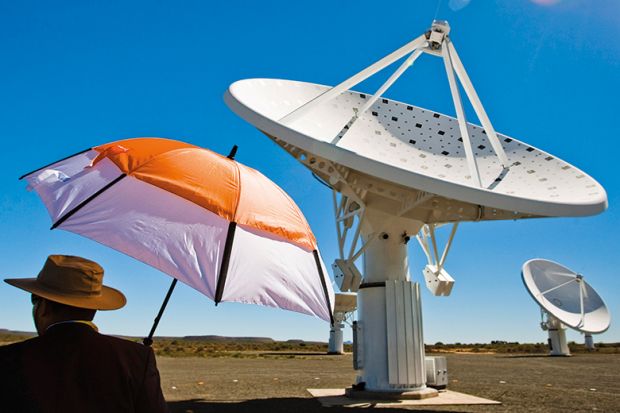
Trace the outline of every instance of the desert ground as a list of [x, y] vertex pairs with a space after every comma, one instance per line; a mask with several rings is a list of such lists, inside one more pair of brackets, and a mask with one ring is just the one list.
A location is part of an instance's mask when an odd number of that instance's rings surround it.
[[[297, 340], [277, 341], [267, 338], [245, 337], [194, 336], [190, 337], [157, 337], [153, 344], [162, 380], [162, 389], [173, 413], [196, 413], [200, 412], [305, 413], [309, 412], [350, 413], [361, 408], [324, 407], [307, 392], [308, 388], [329, 389], [349, 387], [355, 380], [351, 354], [332, 356], [326, 354], [327, 343]], [[597, 343], [597, 351], [589, 354], [582, 344], [569, 343], [573, 357], [547, 357], [548, 348], [542, 343], [515, 343], [496, 341], [490, 343], [450, 344], [437, 343], [426, 346], [427, 355], [442, 355], [448, 358], [449, 389], [501, 402], [502, 405], [421, 407], [407, 409], [419, 411], [477, 412], [620, 412], [620, 343]], [[0, 330], [0, 346], [32, 337], [34, 333]], [[394, 407], [387, 412], [405, 412], [405, 407]], [[345, 345], [345, 351], [351, 351], [351, 345]], [[138, 337], [124, 337], [139, 342]]]
[[[257, 353], [255, 358], [237, 358], [159, 357], [158, 361], [162, 379], [162, 387], [172, 412], [192, 413], [205, 412], [325, 412], [334, 413], [355, 411], [350, 408], [323, 407], [307, 392], [307, 388], [344, 388], [353, 383], [355, 376], [350, 355], [332, 356], [315, 353], [275, 353]], [[499, 401], [503, 405], [481, 406], [449, 406], [412, 409], [419, 411], [484, 412], [576, 412], [583, 411], [620, 412], [620, 354], [579, 354], [565, 358], [553, 358], [542, 355], [478, 354], [447, 354], [450, 380], [449, 389]], [[400, 412], [405, 408], [395, 408], [388, 411]]]

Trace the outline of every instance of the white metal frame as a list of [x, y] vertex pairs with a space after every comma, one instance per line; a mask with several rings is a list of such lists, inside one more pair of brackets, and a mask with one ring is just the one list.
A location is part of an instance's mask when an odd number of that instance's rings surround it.
[[[333, 190], [333, 201], [338, 242], [339, 252], [339, 257], [344, 260], [352, 264], [362, 255], [374, 237], [371, 237], [358, 248], [365, 211], [365, 203], [360, 199], [355, 199], [350, 196], [340, 194], [340, 199], [338, 200], [339, 191]], [[352, 238], [349, 242], [349, 248], [345, 252], [349, 232], [353, 227], [356, 224]]]
[[[333, 201], [339, 252], [339, 257], [350, 265], [355, 266], [355, 262], [359, 259], [369, 246], [373, 242], [378, 238], [388, 224], [386, 223], [371, 233], [366, 240], [360, 246], [361, 236], [361, 229], [364, 221], [364, 217], [366, 210], [365, 202], [360, 198], [354, 195], [349, 196], [343, 195], [340, 191], [333, 190]], [[395, 219], [401, 217], [424, 202], [433, 197], [433, 195], [423, 192], [419, 192], [415, 196], [408, 199], [404, 202], [402, 208], [390, 219]], [[447, 255], [448, 245], [442, 257], [442, 264]], [[450, 244], [455, 232], [458, 224], [456, 224], [450, 239]], [[349, 239], [350, 230], [353, 230], [353, 235]], [[346, 185], [346, 180], [341, 181]]]
[[425, 224], [420, 230], [416, 237], [427, 259], [429, 265], [434, 265], [437, 269], [438, 274], [443, 268], [454, 237], [458, 228], [459, 222], [452, 223], [452, 228], [448, 239], [440, 258], [436, 238], [435, 229], [444, 224]]
[[351, 118], [337, 135], [333, 139], [331, 143], [337, 144], [356, 121], [378, 100], [415, 61], [423, 53], [429, 54], [443, 58], [453, 101], [457, 115], [458, 122], [469, 169], [472, 179], [478, 187], [482, 187], [479, 171], [469, 135], [465, 114], [456, 78], [458, 78], [475, 112], [485, 131], [491, 145], [503, 168], [500, 174], [505, 174], [510, 166], [509, 162], [501, 143], [461, 61], [449, 36], [450, 27], [447, 22], [439, 21], [434, 21], [430, 30], [336, 86], [328, 90], [280, 119], [281, 123], [289, 125], [317, 107], [327, 102], [395, 62], [408, 55], [406, 59], [366, 103], [361, 109], [355, 110]]

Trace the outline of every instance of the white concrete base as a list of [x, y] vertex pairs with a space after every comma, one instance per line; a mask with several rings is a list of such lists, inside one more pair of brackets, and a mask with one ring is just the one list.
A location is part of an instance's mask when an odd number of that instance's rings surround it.
[[405, 391], [401, 392], [389, 391], [387, 392], [367, 390], [358, 390], [351, 387], [346, 389], [345, 390], [345, 396], [350, 399], [367, 400], [385, 400], [383, 401], [395, 400], [424, 399], [438, 396], [438, 390], [428, 387], [422, 389]]
[[383, 400], [372, 400], [352, 399], [345, 396], [345, 389], [307, 389], [308, 392], [320, 402], [322, 406], [327, 407], [335, 406], [354, 407], [369, 407], [384, 408], [408, 406], [427, 406], [450, 405], [498, 405], [502, 403], [500, 402], [448, 390], [442, 390], [437, 397], [415, 400], [393, 400], [389, 401]]

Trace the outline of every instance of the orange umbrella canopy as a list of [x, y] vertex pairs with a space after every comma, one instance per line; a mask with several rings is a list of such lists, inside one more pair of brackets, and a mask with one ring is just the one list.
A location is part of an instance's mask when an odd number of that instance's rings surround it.
[[99, 153], [94, 163], [105, 158], [109, 159], [125, 174], [175, 194], [218, 215], [224, 219], [271, 233], [311, 251], [317, 248], [315, 237], [300, 210], [291, 198], [278, 186], [259, 172], [212, 151], [179, 141], [157, 138], [137, 138], [98, 146], [93, 149]]
[[258, 171], [206, 149], [183, 142], [159, 138], [135, 138], [100, 145], [25, 175], [29, 184], [43, 200], [53, 221], [53, 226], [80, 234], [116, 249], [153, 266], [200, 291], [216, 301], [235, 301], [272, 306], [314, 315], [331, 321], [333, 292], [313, 234], [305, 218], [293, 200], [278, 186]]

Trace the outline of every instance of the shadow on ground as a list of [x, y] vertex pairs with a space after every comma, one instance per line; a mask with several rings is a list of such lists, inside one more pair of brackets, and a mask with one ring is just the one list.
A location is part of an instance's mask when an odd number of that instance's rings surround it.
[[[195, 413], [212, 412], [231, 413], [235, 412], [270, 413], [289, 413], [293, 412], [298, 413], [320, 412], [333, 413], [352, 413], [354, 410], [344, 407], [322, 407], [317, 400], [309, 398], [273, 398], [269, 399], [260, 399], [235, 402], [228, 402], [201, 400], [191, 400], [168, 402], [171, 413]], [[389, 413], [410, 413], [411, 409], [400, 409], [394, 408], [389, 410]], [[431, 412], [424, 410], [416, 410], [416, 412]], [[460, 411], [450, 411], [453, 413], [457, 413]]]

